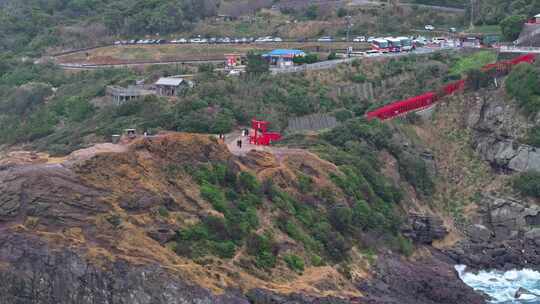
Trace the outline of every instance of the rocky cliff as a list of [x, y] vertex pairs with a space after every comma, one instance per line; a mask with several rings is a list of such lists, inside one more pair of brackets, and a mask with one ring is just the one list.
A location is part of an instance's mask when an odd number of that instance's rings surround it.
[[525, 136], [527, 129], [534, 127], [534, 121], [540, 121], [540, 114], [533, 121], [529, 121], [512, 101], [509, 97], [504, 94], [503, 90], [497, 90], [495, 91], [486, 91], [478, 93], [468, 98], [469, 111], [467, 111], [468, 116], [466, 119], [467, 126], [473, 130], [473, 146], [482, 158], [501, 170], [507, 170], [521, 172], [533, 170], [540, 171], [540, 149], [536, 147], [520, 144], [519, 140]]
[[[212, 257], [193, 259], [177, 254], [180, 249], [173, 244], [179, 230], [198, 222], [206, 215], [220, 216], [203, 196], [196, 181], [182, 169], [202, 163], [221, 162], [240, 172], [251, 172], [259, 178], [269, 178], [286, 188], [294, 182], [294, 176], [299, 170], [313, 177], [317, 184], [331, 186], [330, 174], [339, 174], [335, 165], [321, 159], [309, 152], [280, 153], [279, 158], [267, 152], [253, 152], [241, 158], [230, 154], [225, 145], [208, 136], [174, 133], [136, 140], [128, 145], [103, 145], [79, 151], [64, 159], [51, 159], [41, 155], [3, 160], [0, 169], [0, 303], [76, 303], [80, 304], [111, 303], [339, 303], [483, 303], [483, 298], [459, 281], [453, 267], [453, 262], [428, 245], [435, 239], [441, 238], [446, 232], [438, 218], [417, 216], [409, 224], [407, 230], [410, 236], [418, 241], [419, 251], [409, 259], [380, 247], [372, 267], [366, 255], [353, 248], [349, 270], [338, 264], [307, 265], [303, 272], [297, 273], [281, 262], [270, 272], [262, 272], [251, 266], [251, 257], [242, 249], [231, 259]], [[299, 246], [293, 240], [275, 229], [276, 253], [280, 256]], [[275, 208], [265, 202], [260, 210], [263, 228], [272, 229]]]

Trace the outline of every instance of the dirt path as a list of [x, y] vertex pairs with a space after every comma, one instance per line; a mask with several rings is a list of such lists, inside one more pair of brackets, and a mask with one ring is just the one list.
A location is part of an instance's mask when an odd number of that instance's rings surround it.
[[[308, 151], [301, 149], [294, 149], [282, 147], [267, 146], [263, 146], [250, 144], [248, 136], [242, 136], [240, 131], [235, 131], [225, 135], [225, 142], [230, 152], [235, 155], [240, 156], [244, 156], [252, 150], [268, 152], [274, 154], [277, 160], [281, 162], [285, 156], [290, 155], [297, 154], [299, 155], [304, 154]], [[242, 144], [241, 148], [237, 145], [237, 141], [242, 141]]]

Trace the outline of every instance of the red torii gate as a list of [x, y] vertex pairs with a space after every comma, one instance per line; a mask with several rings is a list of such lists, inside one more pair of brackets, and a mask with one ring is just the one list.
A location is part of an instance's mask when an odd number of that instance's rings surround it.
[[269, 122], [260, 120], [252, 119], [251, 126], [252, 124], [252, 133], [250, 136], [250, 143], [256, 145], [269, 145], [273, 142], [278, 141], [282, 138], [281, 134], [276, 132], [267, 132], [268, 128]]
[[[404, 115], [411, 112], [422, 110], [429, 107], [442, 98], [464, 89], [466, 80], [462, 79], [443, 86], [437, 93], [433, 92], [428, 92], [418, 96], [413, 97], [386, 105], [373, 111], [366, 113], [366, 119], [371, 120], [377, 118], [381, 120], [385, 120]], [[497, 63], [485, 65], [481, 70], [485, 72], [495, 69], [499, 72], [508, 71], [510, 70], [512, 66], [525, 62], [531, 64], [535, 61], [535, 54], [527, 54], [515, 58], [511, 60], [502, 61]]]

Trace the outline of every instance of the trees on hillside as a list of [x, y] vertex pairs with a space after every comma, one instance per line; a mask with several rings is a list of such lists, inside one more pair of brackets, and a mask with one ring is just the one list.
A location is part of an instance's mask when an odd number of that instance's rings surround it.
[[513, 68], [506, 81], [506, 89], [509, 94], [514, 97], [525, 111], [529, 113], [537, 113], [540, 109], [540, 72], [534, 67], [528, 64], [524, 64], [522, 63]]
[[249, 75], [259, 75], [269, 71], [269, 65], [267, 61], [262, 58], [260, 54], [257, 54], [253, 52], [248, 52], [247, 57], [248, 63], [246, 69], [246, 73]]
[[513, 41], [518, 38], [521, 31], [523, 27], [524, 22], [526, 21], [527, 17], [523, 15], [514, 15], [507, 17], [500, 22], [501, 31], [505, 39], [509, 41]]

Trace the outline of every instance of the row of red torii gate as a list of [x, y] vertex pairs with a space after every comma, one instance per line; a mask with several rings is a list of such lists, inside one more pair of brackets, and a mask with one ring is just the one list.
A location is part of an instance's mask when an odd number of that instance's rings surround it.
[[[371, 120], [376, 118], [380, 120], [386, 120], [405, 115], [409, 113], [423, 110], [432, 106], [439, 100], [456, 92], [464, 89], [466, 80], [462, 79], [446, 85], [436, 92], [432, 91], [403, 100], [394, 102], [379, 108], [373, 111], [366, 113], [366, 119]], [[269, 122], [260, 120], [253, 119], [251, 122], [250, 144], [257, 145], [269, 145], [273, 142], [280, 140], [282, 137], [280, 133], [274, 132], [268, 132]], [[504, 74], [509, 72], [513, 66], [522, 63], [527, 63], [532, 64], [535, 60], [535, 54], [526, 54], [513, 59], [486, 65], [480, 70], [496, 75]]]
[[[373, 111], [366, 113], [366, 117], [369, 121], [375, 118], [382, 120], [392, 119], [409, 113], [423, 110], [429, 107], [442, 98], [464, 89], [466, 80], [462, 79], [446, 85], [436, 92], [428, 92], [421, 95], [409, 98], [408, 99], [394, 102], [379, 108]], [[532, 64], [535, 60], [535, 54], [527, 54], [515, 58], [511, 60], [502, 61], [495, 63], [486, 65], [481, 69], [483, 72], [492, 73], [496, 75], [508, 73], [513, 66], [522, 63], [527, 63]]]

